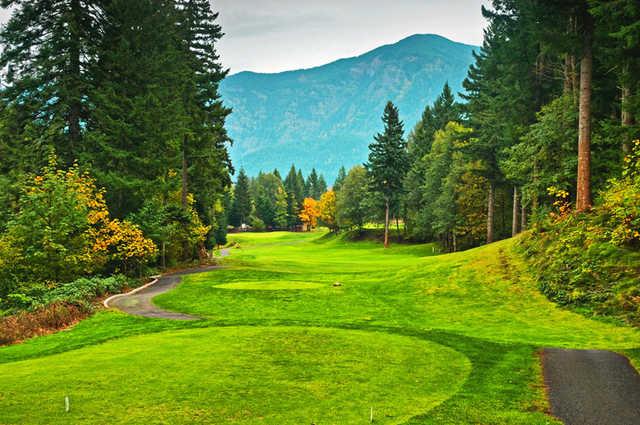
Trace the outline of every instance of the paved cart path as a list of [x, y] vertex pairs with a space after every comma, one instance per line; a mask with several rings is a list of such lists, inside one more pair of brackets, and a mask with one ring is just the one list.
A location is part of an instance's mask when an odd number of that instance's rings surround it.
[[[157, 296], [171, 290], [181, 283], [181, 277], [185, 275], [201, 273], [221, 268], [220, 266], [208, 266], [191, 269], [162, 276], [158, 278], [156, 282], [137, 292], [133, 292], [126, 294], [121, 294], [111, 298], [105, 302], [105, 306], [118, 309], [126, 313], [139, 316], [177, 320], [199, 320], [200, 318], [195, 316], [182, 313], [167, 311], [160, 308], [153, 304], [152, 299]], [[221, 257], [229, 256], [229, 250], [223, 249], [220, 253]]]
[[552, 414], [568, 425], [640, 425], [640, 375], [624, 356], [609, 351], [583, 350], [544, 349], [543, 354], [543, 367], [545, 383], [548, 391]]

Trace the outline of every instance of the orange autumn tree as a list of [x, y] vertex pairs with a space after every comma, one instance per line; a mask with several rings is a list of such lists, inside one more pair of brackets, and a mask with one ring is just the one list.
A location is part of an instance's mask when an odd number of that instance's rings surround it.
[[299, 215], [300, 220], [306, 225], [312, 228], [316, 227], [319, 215], [318, 203], [315, 199], [311, 198], [305, 198], [301, 209]]
[[336, 215], [337, 210], [336, 205], [336, 196], [335, 191], [331, 190], [326, 192], [322, 195], [318, 204], [319, 218], [321, 222], [325, 225], [333, 232], [337, 232], [338, 228], [337, 224]]

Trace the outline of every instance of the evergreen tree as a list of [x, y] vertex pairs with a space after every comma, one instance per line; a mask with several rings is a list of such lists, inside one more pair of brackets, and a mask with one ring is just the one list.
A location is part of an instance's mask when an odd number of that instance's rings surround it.
[[287, 210], [289, 227], [295, 227], [299, 222], [299, 210], [301, 206], [301, 202], [304, 198], [303, 193], [304, 188], [300, 184], [295, 166], [292, 165], [288, 174], [284, 181], [284, 185], [287, 196]]
[[107, 189], [107, 201], [115, 217], [123, 217], [140, 209], [146, 200], [153, 199], [166, 203], [170, 194], [180, 189], [180, 176], [174, 172], [181, 168], [182, 153], [180, 145], [186, 114], [181, 98], [181, 79], [186, 70], [179, 45], [180, 35], [176, 27], [178, 17], [172, 4], [159, 0], [142, 0], [134, 2], [126, 0], [112, 0], [105, 11], [106, 24], [100, 47], [101, 55], [94, 68], [94, 87], [91, 92], [93, 111], [87, 122], [87, 147], [83, 155], [83, 162], [91, 163], [99, 183]]
[[252, 209], [252, 203], [249, 185], [249, 179], [244, 171], [241, 167], [234, 190], [234, 194], [229, 223], [237, 227], [241, 226], [243, 224], [248, 224]]
[[614, 2], [602, 0], [591, 0], [590, 4], [592, 13], [596, 19], [596, 26], [602, 29], [607, 46], [602, 56], [607, 68], [615, 70], [618, 77], [617, 84], [620, 88], [620, 122], [622, 133], [621, 137], [623, 154], [628, 155], [631, 151], [631, 141], [640, 136], [640, 86], [640, 24], [640, 4], [634, 0], [619, 0]]
[[212, 219], [210, 206], [224, 193], [224, 189], [231, 184], [230, 175], [233, 171], [226, 145], [231, 142], [224, 125], [227, 117], [231, 111], [223, 105], [219, 93], [219, 84], [229, 72], [222, 68], [216, 47], [223, 34], [221, 27], [216, 22], [219, 14], [214, 13], [208, 0], [176, 0], [177, 7], [183, 14], [178, 26], [182, 37], [182, 49], [188, 68], [183, 76], [182, 97], [187, 118], [182, 138], [182, 203], [184, 207], [190, 180], [192, 186], [191, 190], [195, 195], [197, 208], [207, 225]]
[[12, 118], [19, 118], [20, 122], [13, 124], [18, 133], [14, 136], [26, 143], [22, 148], [28, 150], [42, 144], [46, 144], [55, 150], [62, 161], [68, 165], [76, 159], [82, 147], [83, 125], [89, 113], [89, 93], [92, 77], [90, 73], [91, 66], [95, 62], [103, 24], [101, 0], [2, 0], [1, 7], [14, 9], [10, 19], [0, 34], [3, 50], [0, 56], [0, 68], [4, 69], [2, 97], [5, 107], [22, 109], [27, 114], [13, 114]]
[[323, 175], [321, 173], [318, 178], [318, 181], [316, 187], [314, 191], [314, 198], [319, 200], [322, 195], [326, 192], [327, 192], [328, 187], [325, 179]]
[[453, 121], [458, 122], [461, 118], [461, 107], [455, 100], [454, 96], [448, 83], [445, 83], [443, 90], [436, 100], [433, 105], [428, 105], [425, 109], [420, 120], [408, 138], [408, 149], [410, 154], [410, 158], [414, 161], [421, 158], [430, 151], [436, 131], [444, 129], [447, 124]]
[[400, 120], [398, 110], [391, 101], [386, 105], [382, 120], [385, 127], [384, 132], [376, 135], [374, 143], [369, 145], [369, 157], [366, 167], [372, 181], [372, 188], [381, 196], [385, 206], [385, 228], [384, 244], [387, 248], [389, 244], [388, 232], [389, 228], [390, 210], [399, 199], [402, 191], [402, 185], [408, 166], [406, 143], [403, 139], [404, 135], [403, 124]]
[[288, 222], [287, 211], [287, 195], [281, 180], [276, 177], [273, 173], [260, 173], [255, 180], [255, 209], [257, 217], [264, 222], [265, 225], [270, 228], [282, 228], [286, 227]]
[[305, 197], [309, 197], [317, 200], [319, 199], [317, 195], [318, 187], [318, 176], [317, 172], [314, 167], [307, 178], [305, 185], [305, 191], [304, 193]]
[[485, 34], [483, 45], [479, 53], [475, 53], [475, 64], [471, 66], [467, 78], [463, 83], [466, 93], [461, 96], [468, 101], [464, 107], [468, 120], [468, 125], [474, 129], [478, 141], [471, 147], [474, 151], [472, 156], [483, 163], [483, 177], [489, 181], [487, 200], [487, 241], [491, 242], [499, 237], [510, 233], [511, 227], [504, 225], [496, 233], [496, 194], [512, 186], [506, 182], [500, 166], [501, 153], [519, 141], [528, 125], [535, 121], [535, 113], [544, 102], [547, 90], [543, 76], [548, 65], [544, 61], [545, 57], [541, 51], [541, 42], [537, 35], [540, 31], [532, 17], [539, 10], [525, 9], [517, 2], [494, 1], [494, 10], [483, 9], [483, 14], [490, 22]]
[[346, 170], [344, 166], [341, 166], [338, 173], [337, 177], [333, 185], [333, 189], [336, 193], [337, 192], [341, 189], [342, 185], [343, 184], [346, 177]]
[[297, 190], [296, 195], [296, 199], [298, 203], [298, 206], [301, 207], [305, 197], [307, 196], [305, 180], [301, 170], [298, 170], [296, 177], [296, 188]]
[[421, 119], [408, 137], [408, 152], [411, 165], [404, 182], [403, 212], [405, 225], [410, 232], [412, 237], [425, 240], [429, 236], [430, 223], [419, 222], [421, 212], [429, 200], [423, 199], [423, 187], [425, 183], [424, 156], [430, 152], [436, 132], [444, 129], [449, 122], [459, 122], [461, 118], [461, 106], [456, 102], [449, 85], [445, 84], [442, 92], [433, 104], [426, 107]]

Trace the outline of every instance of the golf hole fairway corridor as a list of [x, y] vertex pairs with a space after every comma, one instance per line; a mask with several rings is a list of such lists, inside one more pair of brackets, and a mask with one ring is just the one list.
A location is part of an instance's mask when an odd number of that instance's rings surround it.
[[[487, 424], [496, 425], [557, 425], [561, 423], [549, 415], [539, 355], [543, 348], [604, 349], [627, 355], [636, 367], [640, 364], [640, 331], [624, 324], [597, 320], [560, 308], [541, 295], [509, 240], [451, 255], [437, 255], [433, 245], [394, 245], [386, 250], [377, 242], [355, 242], [321, 232], [301, 233], [230, 234], [234, 247], [216, 270], [181, 276], [181, 283], [153, 297], [152, 304], [159, 309], [199, 318], [191, 321], [134, 316], [114, 310], [102, 310], [69, 330], [0, 349], [0, 425], [75, 424], [176, 424], [367, 425], [373, 408], [374, 424], [441, 425]], [[70, 411], [65, 413], [65, 397], [69, 397]]]
[[[288, 327], [229, 327], [178, 331], [127, 338], [30, 362], [0, 365], [1, 386], [0, 409], [4, 423], [93, 423], [97, 424], [132, 423], [190, 423], [204, 421], [217, 424], [334, 424], [367, 423], [372, 407], [376, 423], [396, 424], [429, 410], [457, 392], [470, 372], [470, 362], [464, 355], [438, 344], [414, 338], [377, 332]], [[71, 411], [67, 414], [62, 407], [65, 395], [71, 399]]]

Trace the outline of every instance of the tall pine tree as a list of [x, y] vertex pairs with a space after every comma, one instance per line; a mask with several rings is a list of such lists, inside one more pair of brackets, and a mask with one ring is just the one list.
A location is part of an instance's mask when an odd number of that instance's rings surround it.
[[182, 96], [188, 119], [182, 137], [182, 202], [184, 207], [188, 190], [195, 194], [197, 208], [207, 225], [214, 221], [212, 206], [230, 183], [230, 175], [233, 169], [226, 146], [231, 142], [224, 125], [231, 110], [224, 106], [219, 94], [219, 84], [229, 72], [222, 67], [216, 47], [223, 35], [221, 27], [217, 23], [218, 14], [213, 11], [209, 0], [176, 0], [177, 6], [182, 13], [182, 18], [179, 25], [182, 38], [182, 48], [188, 68], [184, 76]]
[[239, 227], [243, 224], [248, 224], [252, 209], [252, 202], [249, 184], [249, 179], [244, 171], [241, 167], [234, 189], [234, 196], [229, 219], [230, 223], [234, 226]]
[[180, 37], [176, 25], [178, 17], [173, 4], [164, 0], [112, 0], [105, 11], [107, 23], [100, 47], [101, 54], [94, 68], [94, 89], [90, 92], [94, 110], [87, 123], [87, 144], [82, 161], [92, 164], [93, 171], [101, 185], [107, 188], [107, 200], [112, 211], [118, 217], [123, 217], [140, 209], [144, 202], [151, 200], [166, 204], [171, 194], [180, 189], [180, 180], [175, 171], [181, 168], [180, 142], [186, 114], [181, 98], [182, 77], [187, 69], [181, 58]]
[[389, 247], [389, 229], [390, 209], [399, 201], [402, 190], [402, 185], [408, 166], [408, 161], [403, 124], [400, 120], [398, 110], [392, 102], [387, 102], [382, 119], [384, 126], [384, 132], [376, 135], [374, 143], [369, 145], [369, 156], [366, 168], [371, 178], [373, 189], [382, 197], [385, 207], [384, 247]]
[[[69, 165], [76, 159], [82, 147], [83, 125], [89, 113], [89, 92], [92, 80], [90, 72], [91, 66], [96, 59], [103, 24], [101, 0], [2, 0], [1, 7], [14, 9], [10, 19], [0, 34], [3, 50], [0, 56], [0, 68], [4, 70], [2, 97], [6, 107], [21, 109], [29, 113], [13, 115], [13, 119], [20, 118], [20, 122], [15, 124], [18, 139], [33, 146], [24, 145], [22, 149], [31, 149], [47, 143], [54, 150], [63, 162]], [[35, 126], [35, 131], [28, 131]]]

